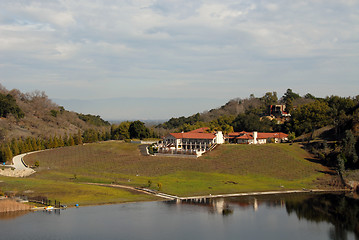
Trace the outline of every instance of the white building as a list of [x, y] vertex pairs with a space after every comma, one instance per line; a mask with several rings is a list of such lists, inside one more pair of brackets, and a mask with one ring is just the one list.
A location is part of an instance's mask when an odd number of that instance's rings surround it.
[[212, 150], [217, 144], [223, 144], [225, 141], [222, 131], [214, 132], [208, 132], [209, 128], [201, 128], [189, 132], [175, 133], [171, 133], [164, 137], [162, 144], [159, 145], [159, 153], [176, 154], [184, 154], [201, 156], [204, 152]]

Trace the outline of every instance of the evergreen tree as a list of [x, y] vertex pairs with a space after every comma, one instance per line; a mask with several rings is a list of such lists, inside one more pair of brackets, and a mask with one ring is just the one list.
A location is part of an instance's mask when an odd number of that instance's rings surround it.
[[342, 149], [341, 153], [345, 163], [346, 163], [346, 165], [350, 167], [354, 167], [358, 160], [358, 155], [357, 157], [356, 149], [355, 144], [356, 146], [356, 140], [353, 134], [350, 130], [346, 130], [348, 131], [345, 131], [345, 137], [342, 142]]
[[36, 139], [33, 137], [31, 139], [32, 150], [35, 151], [39, 150]]
[[149, 129], [146, 127], [145, 127], [144, 123], [138, 120], [131, 123], [129, 129], [130, 137], [131, 139], [136, 138], [142, 139], [144, 138], [148, 138], [149, 136]]
[[73, 139], [72, 135], [70, 135], [68, 141], [68, 146], [74, 146], [75, 144], [74, 137]]
[[59, 147], [59, 141], [56, 135], [53, 137], [53, 147], [51, 148], [55, 148]]
[[64, 147], [65, 145], [62, 137], [59, 137], [58, 140], [58, 147]]
[[87, 143], [97, 142], [99, 140], [98, 137], [98, 132], [97, 132], [93, 129], [88, 129], [84, 131], [83, 136], [83, 141]]
[[13, 155], [11, 150], [9, 146], [10, 145], [5, 145], [2, 151], [3, 155], [3, 161], [6, 162], [12, 162]]
[[39, 140], [38, 138], [36, 142], [37, 142], [38, 149], [40, 150], [44, 150], [45, 148], [44, 140], [39, 138]]
[[13, 140], [12, 138], [11, 145], [11, 149], [14, 156], [19, 155], [20, 153], [20, 151], [18, 145], [18, 141], [14, 138]]
[[78, 132], [75, 136], [74, 141], [75, 141], [75, 145], [81, 145], [83, 142], [81, 132], [79, 129]]
[[69, 138], [67, 134], [65, 133], [62, 139], [62, 141], [64, 145], [65, 146], [69, 146]]
[[21, 154], [26, 152], [26, 147], [21, 137], [18, 141], [19, 154], [20, 153]]

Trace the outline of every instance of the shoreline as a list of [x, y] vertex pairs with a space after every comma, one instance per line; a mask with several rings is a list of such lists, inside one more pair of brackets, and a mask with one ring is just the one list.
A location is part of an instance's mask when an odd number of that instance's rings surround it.
[[[226, 194], [222, 194], [201, 196], [179, 197], [171, 199], [167, 198], [160, 199], [156, 200], [145, 201], [132, 201], [122, 202], [102, 203], [98, 203], [86, 205], [74, 206], [67, 206], [67, 208], [92, 207], [106, 205], [111, 205], [128, 204], [135, 203], [152, 202], [156, 202], [175, 201], [180, 202], [195, 201], [204, 199], [227, 198], [235, 197], [256, 196], [276, 195], [289, 194], [298, 194], [303, 193], [307, 194], [324, 193], [348, 193], [353, 192], [348, 189], [307, 189], [297, 190], [275, 191], [253, 192], [247, 192]], [[0, 208], [0, 213], [15, 212], [23, 211], [25, 210], [30, 212], [41, 211], [47, 211], [40, 207], [30, 207], [30, 205], [26, 205], [29, 207], [26, 209], [22, 209], [10, 211], [2, 211]], [[7, 199], [11, 201], [16, 202], [15, 200]], [[113, 186], [106, 186], [109, 187], [115, 187]], [[122, 188], [119, 185], [118, 188]], [[93, 185], [98, 185], [96, 184], [90, 184]], [[140, 192], [144, 193], [143, 191]]]
[[[307, 189], [303, 190], [296, 190], [274, 191], [252, 192], [233, 193], [227, 194], [219, 194], [213, 195], [199, 196], [179, 197], [170, 199], [167, 197], [163, 197], [162, 199], [146, 201], [147, 200], [140, 201], [136, 201], [105, 203], [101, 203], [85, 205], [77, 206], [79, 207], [97, 206], [106, 205], [126, 204], [130, 203], [151, 202], [179, 201], [185, 201], [203, 199], [227, 198], [236, 197], [255, 196], [278, 195], [287, 194], [314, 193], [312, 194], [319, 193], [351, 193], [352, 191], [348, 189]], [[107, 184], [101, 184], [102, 186], [109, 187], [121, 188], [123, 186], [109, 186], [114, 184], [108, 184], [108, 186], [104, 186]], [[146, 193], [142, 190], [135, 189], [135, 191], [138, 191], [144, 194], [149, 194], [151, 193]], [[152, 195], [160, 198], [162, 196], [153, 194]], [[76, 206], [68, 206], [68, 208], [75, 208]], [[89, 183], [92, 185], [98, 185], [95, 183]], [[126, 186], [127, 189], [130, 188]], [[160, 193], [166, 195], [168, 194]], [[172, 196], [174, 195], [169, 195]]]
[[192, 196], [183, 197], [155, 191], [145, 188], [131, 187], [131, 186], [111, 184], [93, 183], [86, 183], [86, 184], [106, 187], [121, 188], [129, 190], [135, 191], [146, 194], [169, 200], [181, 200], [181, 201], [185, 200], [211, 198], [221, 198], [236, 197], [247, 196], [270, 195], [280, 194], [301, 193], [311, 193], [332, 192], [352, 192], [351, 190], [347, 189], [297, 189], [291, 190], [269, 191], [243, 192], [237, 193], [219, 194], [215, 194]]

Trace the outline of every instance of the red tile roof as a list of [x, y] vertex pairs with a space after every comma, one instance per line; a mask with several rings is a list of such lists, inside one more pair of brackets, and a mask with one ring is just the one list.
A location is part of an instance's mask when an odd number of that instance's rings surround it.
[[203, 127], [201, 128], [196, 129], [188, 132], [192, 133], [206, 133], [210, 130], [209, 127]]
[[209, 133], [193, 132], [187, 132], [185, 133], [170, 133], [170, 135], [177, 139], [213, 139], [217, 136], [213, 133]]
[[284, 133], [278, 132], [274, 133], [258, 133], [258, 137], [256, 137], [262, 139], [273, 138], [278, 138], [282, 139], [288, 137], [288, 135]]
[[[286, 134], [281, 132], [271, 133], [264, 133], [258, 132], [257, 135], [257, 139], [262, 139], [275, 138], [279, 138], [281, 139], [286, 138], [289, 136]], [[247, 132], [243, 131], [238, 133], [236, 132], [230, 133], [228, 134], [228, 138], [245, 139], [253, 139], [253, 132]]]
[[251, 134], [249, 133], [247, 133], [242, 135], [238, 137], [236, 138], [238, 139], [254, 139], [252, 132]]

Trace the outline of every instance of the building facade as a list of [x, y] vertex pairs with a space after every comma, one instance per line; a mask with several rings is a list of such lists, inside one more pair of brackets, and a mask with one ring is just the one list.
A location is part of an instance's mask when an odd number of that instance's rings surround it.
[[211, 150], [218, 144], [223, 144], [225, 141], [222, 131], [214, 132], [208, 132], [209, 128], [201, 128], [189, 132], [175, 133], [171, 133], [164, 137], [162, 143], [159, 144], [158, 149], [158, 153], [171, 154], [182, 154], [195, 155], [199, 156], [206, 152]]
[[226, 138], [226, 139], [228, 143], [249, 144], [256, 144], [277, 143], [284, 142], [288, 141], [288, 135], [284, 133], [280, 132], [270, 133], [264, 133], [253, 131], [255, 132], [247, 132], [243, 131], [241, 132], [237, 132], [229, 133]]

